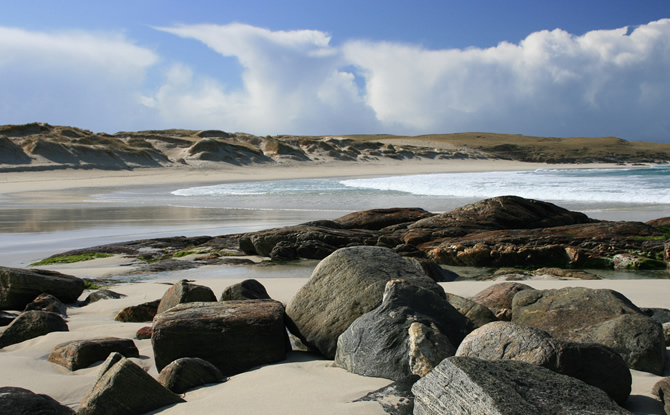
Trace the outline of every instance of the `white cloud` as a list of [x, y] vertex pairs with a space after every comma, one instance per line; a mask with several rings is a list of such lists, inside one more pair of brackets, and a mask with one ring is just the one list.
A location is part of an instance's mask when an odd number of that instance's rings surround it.
[[141, 108], [140, 95], [148, 68], [158, 62], [158, 56], [150, 50], [136, 45], [117, 34], [95, 34], [79, 31], [52, 33], [33, 32], [15, 28], [0, 27], [0, 123], [20, 123], [36, 121], [73, 125], [88, 128], [112, 131], [131, 125]]
[[411, 44], [349, 40], [336, 47], [331, 44], [331, 35], [317, 30], [274, 31], [242, 24], [166, 26], [157, 30], [205, 43], [214, 53], [239, 60], [241, 85], [235, 87], [223, 76], [202, 76], [190, 62], [162, 60], [152, 51], [121, 36], [79, 32], [41, 33], [0, 27], [0, 123], [39, 121], [71, 124], [104, 131], [147, 128], [217, 128], [263, 135], [285, 133], [303, 134], [374, 133], [418, 134], [439, 132], [488, 131], [551, 136], [587, 136], [616, 135], [627, 139], [670, 140], [670, 122], [667, 115], [670, 97], [670, 18], [637, 27], [595, 31], [578, 36], [559, 30], [534, 32], [517, 44], [503, 42], [492, 48], [430, 50]]

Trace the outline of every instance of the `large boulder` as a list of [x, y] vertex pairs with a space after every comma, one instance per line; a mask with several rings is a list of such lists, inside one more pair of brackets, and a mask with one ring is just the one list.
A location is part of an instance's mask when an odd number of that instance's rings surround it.
[[151, 322], [157, 313], [161, 299], [133, 306], [126, 307], [119, 311], [113, 320], [124, 322]]
[[62, 302], [68, 304], [76, 302], [84, 289], [84, 281], [76, 277], [49, 270], [30, 270], [4, 267], [0, 267], [0, 309], [22, 310], [37, 297], [43, 293], [50, 294], [56, 297]]
[[91, 366], [93, 363], [107, 359], [111, 353], [116, 352], [126, 357], [139, 357], [139, 352], [132, 339], [108, 337], [99, 339], [79, 340], [71, 341], [57, 345], [49, 355], [48, 360], [53, 363], [60, 365], [71, 371], [74, 371]]
[[97, 381], [93, 387], [82, 400], [77, 411], [77, 415], [130, 415], [146, 413], [168, 405], [184, 402], [182, 398], [167, 389], [136, 364], [117, 353], [112, 353], [102, 365]]
[[17, 387], [0, 387], [0, 413], [6, 415], [74, 415], [75, 411], [68, 407], [61, 404], [49, 396], [42, 394], [37, 394], [29, 390]]
[[451, 357], [446, 359], [430, 373], [415, 383], [411, 391], [415, 394], [414, 415], [463, 414], [492, 414], [505, 415], [528, 414], [546, 415], [565, 414], [631, 414], [614, 402], [601, 390], [574, 378], [556, 373], [546, 368], [523, 362], [509, 360], [489, 361], [468, 357]]
[[248, 279], [228, 287], [223, 291], [219, 301], [241, 300], [262, 299], [271, 299], [264, 286], [256, 280], [252, 279]]
[[284, 322], [284, 306], [275, 300], [246, 300], [244, 301], [204, 302], [180, 304], [154, 317], [152, 340], [156, 366], [159, 371], [176, 359], [183, 357], [199, 357], [213, 364], [226, 376], [243, 372], [255, 366], [285, 360], [288, 340]]
[[603, 390], [619, 404], [623, 404], [630, 394], [632, 378], [626, 363], [621, 356], [611, 349], [596, 343], [580, 343], [564, 341], [551, 337], [548, 333], [542, 330], [509, 322], [494, 322], [471, 332], [463, 341], [456, 352], [456, 356], [466, 356], [489, 360], [516, 360], [545, 367], [555, 372], [574, 377]]
[[217, 300], [212, 290], [208, 287], [191, 283], [186, 280], [181, 280], [173, 285], [162, 297], [157, 309], [157, 313], [162, 313], [179, 304], [193, 302], [216, 302]]
[[492, 311], [499, 320], [510, 321], [512, 317], [512, 303], [513, 299], [518, 292], [525, 290], [533, 290], [533, 288], [525, 284], [514, 282], [502, 282], [490, 286], [473, 296], [471, 300], [488, 308]]
[[384, 290], [387, 282], [396, 279], [404, 280], [444, 296], [444, 290], [421, 270], [388, 248], [376, 247], [350, 247], [338, 250], [320, 262], [305, 285], [296, 294], [289, 303], [286, 310], [289, 329], [306, 345], [317, 350], [328, 358], [334, 358], [338, 338], [355, 319], [381, 305]]
[[67, 324], [60, 314], [44, 311], [31, 310], [21, 313], [0, 335], [0, 348], [15, 344], [56, 331], [69, 331]]
[[175, 360], [162, 369], [157, 380], [165, 387], [175, 393], [180, 394], [199, 386], [214, 383], [219, 383], [227, 380], [218, 369], [210, 363], [202, 359], [198, 358], [185, 357]]
[[547, 331], [553, 336], [560, 339], [581, 342], [595, 342], [610, 347], [621, 355], [630, 368], [662, 375], [665, 366], [666, 352], [662, 326], [646, 315], [626, 297], [614, 290], [569, 287], [557, 290], [525, 290], [518, 293], [514, 298], [512, 306], [512, 321], [519, 324], [538, 328]]
[[382, 302], [380, 306], [358, 318], [339, 336], [335, 358], [335, 364], [353, 373], [368, 376], [399, 380], [412, 375], [423, 376], [446, 357], [452, 356], [465, 335], [473, 329], [472, 323], [454, 308], [442, 297], [431, 291], [401, 280], [392, 280], [387, 283]]

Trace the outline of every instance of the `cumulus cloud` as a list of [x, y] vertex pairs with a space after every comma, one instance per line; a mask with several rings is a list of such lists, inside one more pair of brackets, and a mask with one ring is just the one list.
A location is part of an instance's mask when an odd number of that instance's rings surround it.
[[575, 36], [559, 29], [533, 33], [518, 44], [503, 43], [488, 49], [447, 50], [435, 51], [422, 49], [414, 46], [385, 43], [350, 42], [343, 47], [345, 58], [359, 67], [366, 79], [366, 102], [372, 107], [382, 123], [398, 123], [415, 132], [456, 131], [493, 131], [543, 135], [617, 135], [635, 139], [670, 139], [670, 126], [667, 120], [667, 108], [670, 102], [670, 18], [640, 26], [627, 35], [627, 28], [589, 32], [582, 36]]
[[[661, 140], [670, 141], [670, 121], [667, 116], [670, 95], [670, 18], [631, 28], [594, 31], [577, 36], [558, 29], [533, 33], [517, 44], [505, 42], [490, 48], [432, 50], [410, 44], [347, 40], [334, 47], [330, 34], [315, 30], [274, 31], [237, 23], [222, 25], [185, 25], [155, 28], [161, 32], [204, 43], [212, 52], [239, 61], [239, 83], [228, 80], [222, 67], [220, 76], [198, 74], [198, 66], [177, 58], [170, 61], [120, 35], [113, 36], [76, 32], [50, 34], [0, 27], [0, 117], [8, 122], [47, 121], [86, 126], [93, 124], [107, 130], [151, 128], [215, 128], [259, 134], [314, 134], [379, 133], [412, 134], [469, 131], [487, 131], [548, 136], [593, 136], [614, 135], [628, 139]], [[159, 74], [161, 79], [147, 82], [148, 76]]]
[[55, 33], [43, 33], [14, 28], [0, 27], [0, 119], [1, 123], [49, 122], [55, 124], [67, 124], [94, 129], [114, 130], [132, 124], [138, 110], [143, 109], [140, 98], [147, 70], [158, 62], [159, 57], [149, 49], [138, 46], [117, 34], [102, 35], [78, 31]]

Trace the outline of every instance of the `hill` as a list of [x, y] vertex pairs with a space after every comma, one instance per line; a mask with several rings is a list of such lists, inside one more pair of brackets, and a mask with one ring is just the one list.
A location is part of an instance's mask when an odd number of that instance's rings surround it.
[[119, 132], [115, 134], [95, 133], [74, 127], [54, 126], [43, 123], [0, 126], [0, 171], [48, 170], [69, 168], [118, 170], [151, 167], [189, 166], [209, 168], [227, 165], [239, 165], [302, 163], [320, 163], [334, 161], [367, 162], [388, 159], [400, 160], [415, 159], [499, 159], [553, 163], [665, 163], [670, 161], [670, 144], [630, 142], [614, 137], [586, 138], [553, 138], [485, 133], [466, 133], [410, 136], [373, 135], [325, 136], [256, 136], [244, 133], [233, 133], [216, 130], [182, 130], [178, 129]]

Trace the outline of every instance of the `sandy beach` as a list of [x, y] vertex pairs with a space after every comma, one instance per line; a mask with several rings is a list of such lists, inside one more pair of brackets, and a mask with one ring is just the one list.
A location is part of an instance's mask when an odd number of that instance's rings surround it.
[[[508, 171], [556, 168], [612, 168], [612, 165], [553, 165], [494, 160], [452, 160], [437, 162], [430, 161], [375, 164], [349, 163], [345, 162], [305, 166], [234, 167], [212, 170], [181, 168], [159, 169], [142, 169], [131, 171], [68, 170], [41, 172], [0, 173], [0, 207], [31, 205], [75, 204], [87, 201], [91, 193], [99, 189], [180, 184], [198, 185], [223, 182], [328, 177], [356, 177], [447, 172]], [[286, 361], [258, 368], [233, 377], [225, 383], [203, 387], [187, 392], [184, 397], [187, 402], [157, 411], [162, 414], [183, 414], [225, 412], [252, 414], [352, 414], [384, 414], [383, 408], [375, 402], [353, 402], [370, 392], [390, 384], [389, 380], [359, 376], [331, 366], [332, 362], [309, 353], [296, 351], [290, 353]], [[49, 395], [64, 404], [75, 408], [97, 379], [98, 365], [72, 372], [47, 361], [47, 357], [56, 344], [71, 340], [112, 336], [134, 338], [136, 331], [147, 323], [119, 323], [112, 319], [120, 309], [160, 298], [170, 285], [182, 277], [175, 273], [164, 276], [156, 275], [156, 280], [112, 286], [112, 290], [127, 295], [121, 299], [100, 301], [81, 308], [69, 307], [69, 332], [54, 333], [0, 349], [0, 386], [18, 386]], [[614, 289], [622, 293], [640, 307], [669, 307], [670, 280], [542, 281], [526, 282], [537, 289], [579, 286]], [[663, 414], [662, 405], [651, 396], [651, 388], [661, 377], [633, 370], [633, 391], [626, 408], [637, 414]], [[49, 267], [67, 273], [83, 277], [102, 276], [120, 264], [120, 257], [77, 264]], [[307, 279], [303, 278], [258, 278], [272, 298], [287, 303]], [[188, 272], [189, 278], [212, 289], [217, 297], [225, 287], [244, 280], [245, 276], [199, 279], [197, 270]], [[446, 291], [466, 297], [472, 296], [493, 282], [466, 282], [442, 283]], [[157, 376], [150, 340], [134, 340], [142, 357], [133, 360], [152, 375]], [[243, 267], [221, 266], [222, 275], [231, 268], [244, 275]], [[664, 376], [670, 376], [670, 367], [666, 367]], [[10, 234], [2, 243], [11, 244]], [[86, 291], [79, 300], [86, 298]], [[8, 257], [0, 255], [0, 261]]]

